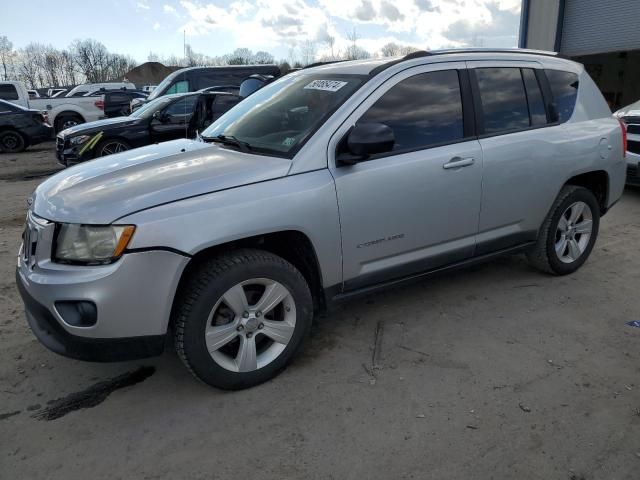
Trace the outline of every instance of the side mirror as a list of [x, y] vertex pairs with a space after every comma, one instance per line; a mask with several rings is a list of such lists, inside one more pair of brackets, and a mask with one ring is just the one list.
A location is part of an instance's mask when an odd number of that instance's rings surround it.
[[354, 164], [366, 159], [372, 155], [388, 152], [392, 150], [395, 143], [394, 131], [388, 126], [383, 123], [357, 123], [348, 134], [346, 140], [346, 151], [339, 155], [339, 159], [342, 163], [349, 164]]
[[160, 121], [158, 122], [164, 123], [168, 121], [168, 115], [160, 111], [158, 111], [154, 113], [153, 116], [154, 119]]

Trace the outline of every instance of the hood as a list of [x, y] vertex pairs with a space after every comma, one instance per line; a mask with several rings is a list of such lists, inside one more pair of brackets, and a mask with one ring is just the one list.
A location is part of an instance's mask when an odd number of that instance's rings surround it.
[[120, 126], [124, 127], [139, 123], [142, 119], [130, 117], [121, 117], [109, 118], [80, 124], [65, 130], [61, 133], [64, 137], [83, 134], [93, 133], [107, 127]]
[[136, 149], [95, 159], [64, 170], [51, 177], [37, 187], [32, 199], [34, 213], [46, 219], [59, 222], [95, 224], [109, 224], [126, 215], [161, 204], [256, 182], [278, 178], [286, 175], [292, 163], [287, 159], [245, 153], [198, 141], [182, 139]]

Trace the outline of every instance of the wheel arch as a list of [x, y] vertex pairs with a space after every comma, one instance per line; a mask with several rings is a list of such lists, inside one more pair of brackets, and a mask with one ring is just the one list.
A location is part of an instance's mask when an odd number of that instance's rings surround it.
[[321, 269], [315, 249], [309, 237], [301, 231], [295, 230], [282, 230], [234, 240], [205, 248], [194, 254], [183, 270], [176, 289], [172, 306], [169, 327], [173, 329], [177, 300], [187, 280], [194, 270], [207, 259], [221, 254], [242, 248], [251, 248], [268, 251], [285, 259], [297, 268], [305, 278], [313, 297], [314, 311], [318, 312], [326, 310], [326, 301], [323, 288]]
[[604, 170], [595, 170], [592, 171], [573, 176], [567, 180], [563, 186], [570, 185], [580, 186], [586, 188], [592, 192], [596, 198], [600, 207], [600, 214], [603, 215], [607, 212], [608, 207], [610, 184], [609, 174]]
[[54, 126], [57, 126], [58, 122], [58, 120], [64, 116], [72, 116], [79, 117], [82, 121], [82, 123], [86, 123], [86, 119], [84, 117], [80, 112], [72, 110], [63, 110], [55, 114], [51, 120], [53, 122]]

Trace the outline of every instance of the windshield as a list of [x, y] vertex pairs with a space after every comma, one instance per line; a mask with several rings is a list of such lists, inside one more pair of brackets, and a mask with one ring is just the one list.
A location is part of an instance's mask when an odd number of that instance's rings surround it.
[[176, 97], [162, 97], [155, 100], [149, 102], [143, 105], [128, 116], [135, 118], [150, 118], [155, 112], [160, 110], [174, 99]]
[[328, 118], [348, 98], [365, 82], [366, 76], [358, 75], [319, 74], [286, 76], [280, 80], [259, 90], [227, 112], [203, 132], [202, 136], [206, 141], [220, 136], [233, 138], [246, 144], [253, 150], [282, 156], [291, 157], [304, 143]]
[[148, 97], [148, 100], [152, 100], [158, 98], [163, 95], [164, 95], [164, 91], [167, 87], [178, 75], [182, 75], [186, 78], [185, 72], [179, 72], [181, 73], [174, 72], [166, 77], [150, 94]]

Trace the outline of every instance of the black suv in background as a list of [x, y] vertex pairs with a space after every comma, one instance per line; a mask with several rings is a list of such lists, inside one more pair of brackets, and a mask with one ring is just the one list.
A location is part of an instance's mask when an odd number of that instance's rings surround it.
[[0, 100], [0, 151], [6, 153], [14, 153], [23, 151], [29, 146], [50, 140], [53, 130], [52, 126], [48, 122], [48, 118], [45, 113], [31, 109], [27, 109], [21, 106], [2, 100]]
[[241, 100], [240, 96], [225, 92], [196, 92], [194, 93], [167, 95], [156, 99], [144, 105], [130, 115], [81, 124], [63, 131], [57, 136], [56, 155], [59, 162], [65, 166], [71, 165], [95, 158], [155, 143], [182, 138], [193, 138]]
[[242, 81], [251, 76], [257, 74], [268, 76], [272, 76], [276, 78], [280, 76], [280, 68], [276, 65], [240, 65], [236, 66], [202, 67], [193, 67], [180, 69], [167, 76], [151, 93], [148, 98], [149, 101], [162, 96], [170, 94], [192, 92], [204, 89], [212, 86], [229, 85], [240, 85]]

